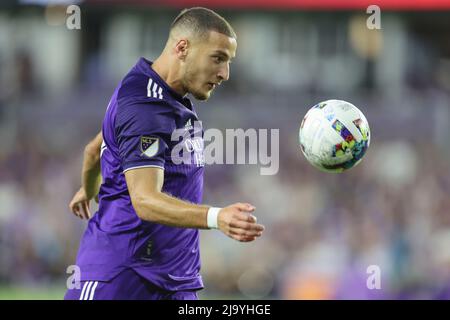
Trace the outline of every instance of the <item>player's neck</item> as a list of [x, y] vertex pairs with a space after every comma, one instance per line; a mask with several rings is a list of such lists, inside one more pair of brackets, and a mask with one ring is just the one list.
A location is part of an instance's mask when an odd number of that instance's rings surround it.
[[171, 65], [167, 58], [162, 55], [153, 62], [152, 67], [155, 72], [177, 93], [182, 96], [186, 96], [186, 93], [179, 78], [178, 73], [174, 70], [170, 68]]

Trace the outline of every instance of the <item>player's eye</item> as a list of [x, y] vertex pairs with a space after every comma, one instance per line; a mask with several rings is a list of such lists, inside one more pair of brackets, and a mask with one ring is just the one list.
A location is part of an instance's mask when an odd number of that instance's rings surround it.
[[223, 58], [220, 56], [214, 56], [212, 57], [214, 62], [219, 64], [219, 63], [223, 62]]

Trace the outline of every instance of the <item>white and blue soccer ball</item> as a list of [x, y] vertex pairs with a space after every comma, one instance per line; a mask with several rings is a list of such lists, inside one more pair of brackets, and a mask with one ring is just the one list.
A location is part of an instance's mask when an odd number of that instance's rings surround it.
[[326, 172], [340, 173], [353, 167], [361, 162], [370, 144], [370, 130], [368, 122], [362, 112], [355, 106], [348, 102], [340, 100], [328, 100], [319, 103], [314, 106], [307, 112], [302, 121], [299, 132], [299, 140], [301, 149], [307, 160], [314, 166], [320, 170]]

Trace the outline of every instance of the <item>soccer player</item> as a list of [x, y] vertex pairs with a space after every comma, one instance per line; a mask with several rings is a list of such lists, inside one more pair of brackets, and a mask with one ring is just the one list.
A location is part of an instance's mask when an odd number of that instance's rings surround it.
[[[183, 10], [172, 23], [167, 43], [161, 55], [152, 63], [142, 57], [119, 84], [112, 96], [105, 115], [101, 133], [86, 146], [83, 167], [83, 184], [70, 204], [72, 211], [81, 217], [89, 218], [89, 202], [95, 195], [98, 182], [100, 161], [103, 181], [100, 187], [98, 212], [91, 218], [81, 241], [76, 263], [81, 270], [81, 286], [68, 290], [64, 299], [178, 299], [182, 300], [197, 299], [197, 290], [204, 288], [200, 274], [199, 229], [218, 229], [231, 238], [243, 242], [253, 241], [262, 234], [264, 227], [256, 222], [256, 218], [252, 213], [256, 207], [246, 203], [236, 203], [224, 208], [201, 205], [204, 166], [203, 153], [203, 131], [192, 103], [186, 96], [188, 92], [198, 100], [207, 100], [215, 87], [229, 78], [230, 61], [235, 55], [237, 45], [235, 33], [227, 21], [212, 10], [197, 7]], [[173, 151], [181, 146], [184, 162], [176, 164]], [[181, 138], [172, 139], [173, 132], [181, 132]]]

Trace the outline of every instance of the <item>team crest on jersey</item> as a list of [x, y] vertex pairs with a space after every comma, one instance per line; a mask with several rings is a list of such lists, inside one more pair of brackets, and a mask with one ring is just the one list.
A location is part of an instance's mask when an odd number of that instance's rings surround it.
[[158, 151], [159, 147], [159, 138], [155, 137], [142, 136], [140, 142], [140, 148], [142, 153], [141, 156], [144, 155], [150, 158], [156, 155]]

